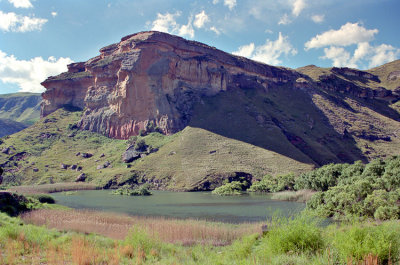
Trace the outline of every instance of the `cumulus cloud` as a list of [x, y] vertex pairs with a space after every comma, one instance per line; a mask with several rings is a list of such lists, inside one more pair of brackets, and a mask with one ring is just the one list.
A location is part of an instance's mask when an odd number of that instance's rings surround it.
[[[387, 44], [371, 45], [370, 43], [378, 32], [378, 29], [367, 29], [357, 23], [347, 23], [338, 30], [331, 30], [316, 36], [306, 43], [305, 44], [306, 50], [313, 48], [319, 48], [324, 47], [324, 56], [319, 58], [332, 60], [333, 66], [340, 67], [367, 68], [366, 67], [372, 68], [397, 59], [400, 54], [400, 49]], [[357, 45], [353, 53], [345, 48], [346, 46]]]
[[291, 23], [292, 22], [289, 17], [288, 14], [285, 13], [281, 18], [278, 23], [280, 25], [286, 25]]
[[[231, 10], [235, 7], [237, 3], [236, 0], [224, 0], [223, 3], [226, 6]], [[211, 2], [215, 5], [219, 3], [219, 0], [214, 0]]]
[[265, 45], [256, 46], [252, 43], [240, 47], [237, 51], [233, 52], [233, 54], [242, 56], [247, 57], [254, 60], [268, 64], [276, 65], [282, 63], [280, 57], [283, 55], [293, 55], [297, 54], [297, 50], [292, 46], [288, 39], [288, 37], [283, 35], [279, 32], [278, 38], [274, 41], [267, 39]]
[[334, 45], [335, 46], [347, 46], [358, 43], [363, 42], [368, 42], [374, 39], [374, 35], [378, 33], [378, 29], [367, 29], [357, 23], [347, 23], [338, 30], [330, 30], [318, 35], [317, 35], [307, 42], [305, 44], [306, 49], [317, 48]]
[[210, 21], [209, 17], [208, 16], [205, 12], [204, 9], [203, 11], [195, 15], [194, 23], [193, 23], [195, 27], [200, 28], [202, 28], [206, 23]]
[[176, 18], [180, 16], [182, 14], [179, 12], [174, 13], [176, 14], [168, 13], [168, 12], [164, 14], [158, 13], [157, 15], [157, 19], [152, 22], [152, 30], [170, 33], [174, 32], [178, 30], [178, 25], [176, 21]]
[[224, 0], [224, 5], [227, 6], [231, 11], [236, 5], [236, 0]]
[[255, 49], [255, 45], [254, 43], [250, 43], [250, 44], [239, 47], [237, 51], [233, 52], [234, 55], [236, 55], [250, 58], [252, 56]]
[[179, 27], [179, 32], [178, 34], [182, 36], [187, 36], [191, 38], [194, 38], [195, 33], [192, 24], [193, 19], [191, 16], [188, 20], [188, 23]]
[[12, 12], [6, 13], [5, 13], [0, 10], [0, 30], [7, 32], [26, 32], [38, 30], [41, 30], [43, 26], [48, 20], [46, 19], [31, 17], [19, 15]]
[[56, 75], [67, 70], [67, 65], [73, 62], [70, 58], [62, 58], [57, 59], [54, 57], [50, 57], [46, 60], [41, 57], [36, 57], [30, 60], [18, 60], [14, 55], [8, 55], [0, 50], [0, 80], [5, 83], [17, 84], [20, 88], [20, 92], [43, 92], [44, 88], [39, 84], [42, 82], [49, 76]]
[[292, 10], [292, 14], [297, 17], [298, 16], [299, 16], [302, 11], [306, 6], [305, 0], [295, 0], [293, 3]]
[[179, 11], [173, 14], [171, 13], [160, 14], [159, 12], [157, 15], [157, 19], [152, 22], [152, 26], [151, 30], [159, 31], [173, 34], [177, 34], [183, 36], [187, 36], [191, 38], [193, 38], [195, 34], [195, 32], [192, 25], [193, 19], [193, 17], [189, 17], [188, 22], [186, 25], [181, 25], [176, 22], [176, 19], [182, 14]]
[[30, 1], [31, 0], [7, 0], [16, 8], [29, 8], [33, 7], [33, 6]]
[[52, 17], [55, 17], [59, 14], [58, 13], [54, 11], [52, 12], [51, 13]]
[[312, 21], [316, 23], [322, 23], [324, 21], [325, 17], [324, 15], [315, 15], [311, 16]]

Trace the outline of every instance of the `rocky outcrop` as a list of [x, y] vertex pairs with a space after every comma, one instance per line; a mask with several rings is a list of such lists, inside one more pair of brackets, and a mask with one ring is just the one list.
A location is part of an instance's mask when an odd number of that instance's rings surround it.
[[238, 89], [260, 88], [266, 90], [288, 83], [294, 83], [302, 75], [292, 70], [270, 66], [226, 53], [201, 43], [186, 40], [180, 37], [158, 32], [143, 32], [123, 37], [119, 43], [105, 47], [100, 50], [100, 55], [84, 63], [76, 63], [68, 66], [68, 72], [55, 77], [50, 77], [41, 84], [48, 89], [43, 94], [43, 101], [40, 115], [45, 116], [61, 107], [69, 107], [84, 110], [82, 118], [78, 125], [82, 129], [98, 132], [114, 138], [126, 139], [133, 135], [137, 135], [140, 130], [146, 130], [150, 123], [154, 124], [159, 130], [166, 134], [174, 133], [184, 128], [191, 119], [193, 105], [199, 101], [204, 96], [212, 96], [227, 90]]

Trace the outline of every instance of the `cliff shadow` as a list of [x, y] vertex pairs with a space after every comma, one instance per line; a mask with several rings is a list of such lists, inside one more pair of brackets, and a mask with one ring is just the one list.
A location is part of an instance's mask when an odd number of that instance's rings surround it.
[[285, 85], [265, 92], [259, 89], [234, 89], [224, 92], [212, 97], [203, 97], [200, 102], [194, 106], [189, 126], [198, 127], [223, 136], [248, 143], [266, 149], [291, 158], [299, 162], [318, 165], [330, 163], [362, 161], [367, 160], [353, 138], [345, 133], [339, 134], [330, 123], [327, 117], [313, 104], [309, 95], [300, 90], [293, 89]]

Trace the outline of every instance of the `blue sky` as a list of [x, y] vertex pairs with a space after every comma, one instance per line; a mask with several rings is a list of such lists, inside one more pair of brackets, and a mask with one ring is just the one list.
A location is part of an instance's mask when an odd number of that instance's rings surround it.
[[100, 48], [119, 41], [123, 36], [146, 30], [155, 30], [164, 31], [208, 44], [222, 50], [266, 63], [294, 68], [312, 64], [324, 67], [337, 66], [345, 66], [366, 69], [400, 58], [400, 37], [398, 28], [400, 24], [400, 1], [396, 0], [237, 0], [171, 0], [167, 1], [155, 0], [17, 0], [0, 0], [0, 93], [8, 93], [20, 91], [43, 92], [40, 82], [50, 75], [55, 75], [66, 70], [66, 65], [72, 62], [85, 61], [97, 55]]

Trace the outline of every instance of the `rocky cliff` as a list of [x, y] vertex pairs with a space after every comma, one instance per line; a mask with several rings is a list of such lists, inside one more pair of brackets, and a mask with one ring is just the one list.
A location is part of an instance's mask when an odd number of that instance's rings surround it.
[[84, 63], [77, 63], [69, 65], [67, 72], [55, 77], [50, 77], [41, 84], [48, 89], [43, 94], [42, 117], [65, 105], [86, 110], [79, 125], [83, 129], [101, 133], [114, 138], [126, 139], [133, 135], [137, 135], [140, 130], [145, 130], [151, 122], [167, 135], [183, 129], [191, 119], [193, 106], [204, 96], [212, 96], [224, 91], [237, 89], [260, 88], [266, 91], [271, 88], [287, 83], [293, 84], [302, 75], [292, 70], [269, 66], [223, 52], [207, 45], [164, 33], [156, 32], [143, 32], [122, 38], [120, 42], [100, 49], [100, 55]]
[[[60, 108], [84, 110], [73, 127], [100, 133], [112, 138], [126, 139], [142, 130], [146, 133], [155, 129], [169, 135], [182, 131], [171, 142], [133, 166], [143, 176], [156, 179], [175, 178], [186, 187], [199, 183], [216, 175], [243, 172], [257, 175], [282, 171], [282, 164], [288, 165], [284, 172], [296, 171], [303, 165], [307, 168], [333, 162], [351, 162], [398, 154], [400, 125], [400, 80], [397, 76], [400, 69], [400, 60], [366, 71], [347, 68], [321, 68], [314, 66], [307, 66], [295, 70], [281, 67], [275, 67], [232, 55], [203, 44], [160, 32], [143, 32], [122, 38], [120, 42], [101, 49], [100, 55], [88, 61], [69, 65], [69, 71], [48, 79], [42, 83], [47, 89], [43, 95], [42, 116], [46, 116]], [[264, 157], [252, 166], [256, 158]]]

